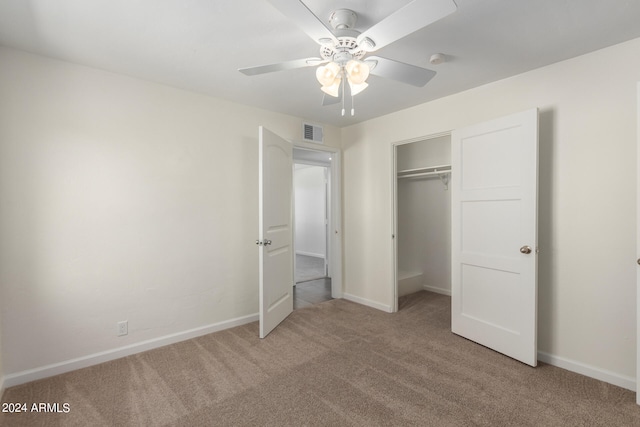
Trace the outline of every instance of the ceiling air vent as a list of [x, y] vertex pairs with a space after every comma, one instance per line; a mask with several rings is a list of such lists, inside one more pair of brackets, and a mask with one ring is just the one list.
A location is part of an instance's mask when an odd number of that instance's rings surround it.
[[307, 123], [303, 123], [303, 139], [306, 141], [318, 143], [323, 143], [323, 129], [321, 126], [317, 126]]

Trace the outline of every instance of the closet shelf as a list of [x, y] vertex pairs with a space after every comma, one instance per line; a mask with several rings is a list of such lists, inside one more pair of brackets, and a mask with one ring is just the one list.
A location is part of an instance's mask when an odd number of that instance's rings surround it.
[[407, 178], [419, 177], [432, 176], [438, 175], [439, 176], [451, 173], [451, 165], [440, 165], [438, 166], [427, 167], [423, 168], [409, 169], [398, 171], [397, 175], [398, 179]]

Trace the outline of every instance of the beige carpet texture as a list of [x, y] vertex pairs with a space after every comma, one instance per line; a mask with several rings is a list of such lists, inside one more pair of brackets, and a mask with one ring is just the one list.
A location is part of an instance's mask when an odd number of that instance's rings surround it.
[[28, 402], [68, 403], [68, 413], [0, 413], [0, 426], [12, 426], [426, 426], [640, 426], [640, 408], [635, 403], [635, 393], [621, 388], [545, 364], [532, 368], [450, 333], [450, 297], [426, 292], [402, 297], [399, 313], [389, 314], [343, 300], [334, 300], [297, 310], [264, 340], [259, 340], [256, 322], [62, 375], [7, 389], [2, 398], [3, 402]]

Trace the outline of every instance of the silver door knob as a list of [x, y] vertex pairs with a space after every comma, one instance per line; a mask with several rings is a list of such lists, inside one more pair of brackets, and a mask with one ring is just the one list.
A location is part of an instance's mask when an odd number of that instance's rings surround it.
[[640, 266], [640, 259], [638, 259], [637, 262]]
[[264, 246], [267, 246], [272, 244], [272, 241], [270, 240], [265, 240], [264, 242]]
[[527, 246], [524, 246], [520, 248], [520, 252], [524, 254], [530, 254], [532, 251], [531, 247]]

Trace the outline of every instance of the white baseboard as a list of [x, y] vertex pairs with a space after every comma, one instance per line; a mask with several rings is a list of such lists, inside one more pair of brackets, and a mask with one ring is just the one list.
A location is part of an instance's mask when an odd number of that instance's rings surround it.
[[423, 290], [428, 291], [445, 295], [450, 296], [451, 296], [451, 290], [442, 288], [425, 285], [423, 285]]
[[423, 274], [420, 272], [417, 273], [412, 273], [400, 274], [397, 283], [397, 291], [398, 297], [411, 294], [423, 290]]
[[627, 389], [632, 391], [636, 391], [636, 382], [635, 378], [622, 375], [609, 371], [598, 368], [575, 361], [543, 352], [538, 352], [538, 360], [545, 363], [583, 375], [602, 381]]
[[342, 298], [356, 303], [370, 307], [376, 309], [389, 313], [393, 313], [393, 308], [389, 306], [373, 301], [353, 295], [347, 293], [343, 293]]
[[322, 254], [314, 253], [303, 251], [296, 251], [296, 254], [299, 255], [309, 256], [312, 257], [324, 259], [326, 255]]
[[[258, 320], [258, 314], [254, 314], [181, 332], [82, 357], [0, 377], [0, 399], [6, 388], [64, 373], [106, 362], [193, 338], [253, 322]], [[635, 378], [622, 375], [544, 352], [538, 352], [538, 360], [545, 363], [618, 386], [635, 392], [637, 387]], [[343, 293], [342, 297], [347, 300], [392, 314], [392, 307], [347, 293]], [[425, 286], [425, 290], [448, 295], [447, 290]]]
[[161, 337], [94, 354], [12, 374], [6, 375], [3, 379], [3, 387], [10, 387], [68, 372], [95, 365], [139, 353], [223, 330], [253, 322], [259, 319], [259, 314], [245, 316]]

